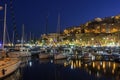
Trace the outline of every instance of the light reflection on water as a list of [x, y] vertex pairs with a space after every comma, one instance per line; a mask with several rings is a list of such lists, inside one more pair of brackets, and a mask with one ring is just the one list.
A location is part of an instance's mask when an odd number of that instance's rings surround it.
[[80, 60], [71, 60], [70, 62], [66, 62], [65, 60], [64, 64], [64, 67], [69, 66], [72, 68], [70, 69], [77, 69], [75, 68], [80, 69], [84, 69], [88, 74], [97, 76], [98, 78], [104, 76], [105, 77], [112, 78], [110, 79], [115, 78], [112, 80], [120, 80], [120, 64], [118, 63], [107, 61], [94, 61], [89, 63], [85, 63]]
[[[58, 60], [54, 61], [54, 65], [55, 64], [63, 65], [65, 67], [63, 68], [70, 67], [70, 69], [74, 70], [78, 69], [76, 70], [85, 70], [87, 74], [88, 73], [89, 75], [93, 75], [99, 79], [99, 78], [104, 77], [108, 79], [106, 80], [120, 80], [120, 64], [115, 62], [105, 61], [95, 61], [91, 62], [78, 60], [69, 60], [71, 61], [63, 60]], [[107, 79], [103, 79], [101, 80], [105, 80]], [[41, 59], [40, 62], [42, 63]], [[43, 61], [45, 64], [44, 60]], [[49, 62], [48, 60], [47, 62]]]

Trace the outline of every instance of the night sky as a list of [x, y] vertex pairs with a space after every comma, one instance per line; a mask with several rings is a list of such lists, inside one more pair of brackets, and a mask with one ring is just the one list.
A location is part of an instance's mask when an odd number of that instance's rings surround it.
[[[25, 32], [29, 37], [29, 35], [31, 31], [34, 36], [39, 37], [41, 34], [45, 33], [45, 28], [47, 22], [48, 28], [48, 33], [57, 32], [58, 16], [59, 13], [60, 15], [60, 22], [61, 30], [63, 30], [68, 27], [73, 26], [77, 26], [93, 19], [97, 17], [102, 17], [100, 18], [111, 16], [118, 15], [120, 12], [120, 0], [13, 0], [13, 6], [15, 19], [17, 27], [17, 30], [20, 35], [21, 35], [22, 28], [22, 24], [26, 25], [25, 26]], [[6, 0], [6, 1], [8, 5], [7, 18], [7, 26], [10, 33], [13, 29], [12, 24], [13, 23], [12, 20], [10, 12], [9, 0]], [[5, 0], [0, 0], [0, 5], [3, 5], [5, 1]], [[4, 16], [2, 15], [3, 9], [1, 12], [0, 10], [0, 18], [2, 18], [1, 16]], [[2, 22], [0, 22], [1, 23], [0, 25], [1, 27]], [[48, 16], [47, 20], [46, 17], [46, 16]]]

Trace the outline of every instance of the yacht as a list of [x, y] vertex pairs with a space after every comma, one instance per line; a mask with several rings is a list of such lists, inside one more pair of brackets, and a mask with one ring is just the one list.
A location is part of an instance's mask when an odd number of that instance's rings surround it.
[[22, 47], [18, 49], [14, 48], [16, 49], [10, 49], [8, 55], [10, 57], [17, 58], [22, 57], [26, 57], [31, 56], [31, 51], [30, 53], [29, 48]]
[[39, 54], [39, 58], [42, 59], [46, 59], [50, 58], [50, 54], [47, 49], [41, 49], [40, 53]]
[[54, 56], [54, 60], [62, 59], [66, 59], [67, 57], [65, 54], [61, 53], [55, 53]]
[[7, 58], [6, 51], [7, 53], [7, 49], [5, 49], [5, 39], [6, 25], [6, 14], [7, 8], [7, 4], [5, 4], [5, 8], [4, 12], [5, 10], [4, 15], [4, 29], [3, 38], [3, 42], [2, 49], [0, 49], [0, 55], [1, 61], [0, 59], [0, 64], [2, 72], [2, 75], [0, 75], [0, 79], [2, 79], [7, 76], [14, 72], [15, 70], [19, 68], [21, 61], [15, 58]]

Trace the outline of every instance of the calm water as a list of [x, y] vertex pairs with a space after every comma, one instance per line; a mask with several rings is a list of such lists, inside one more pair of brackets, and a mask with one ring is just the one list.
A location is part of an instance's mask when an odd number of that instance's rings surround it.
[[[19, 70], [21, 78], [20, 80], [120, 80], [120, 65], [119, 63], [111, 62], [99, 61], [89, 62], [91, 63], [87, 62], [83, 62], [79, 60], [68, 60], [70, 61], [64, 60], [56, 60], [58, 61], [48, 60], [32, 59], [26, 59], [25, 57], [25, 63], [22, 64], [20, 69]], [[13, 80], [17, 80], [15, 79], [10, 79]]]

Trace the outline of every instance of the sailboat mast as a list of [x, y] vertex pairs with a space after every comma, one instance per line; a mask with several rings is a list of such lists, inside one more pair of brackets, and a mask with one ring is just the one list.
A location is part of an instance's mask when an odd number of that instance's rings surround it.
[[7, 4], [5, 4], [5, 8], [4, 15], [4, 26], [3, 39], [3, 44], [2, 48], [4, 49], [5, 43], [6, 39], [5, 41], [6, 35], [6, 18], [7, 8]]
[[31, 31], [30, 33], [30, 44], [31, 42]]
[[15, 34], [13, 30], [13, 33], [12, 42], [12, 46], [14, 46], [14, 34]]
[[21, 43], [21, 47], [23, 47], [24, 41], [24, 25], [23, 23], [22, 30], [22, 38]]
[[59, 42], [60, 30], [60, 14], [58, 14], [58, 18], [57, 29], [57, 37], [56, 35], [57, 38], [58, 43]]
[[57, 29], [57, 33], [60, 34], [60, 12], [58, 15], [58, 20]]
[[45, 30], [47, 36], [48, 24], [48, 14], [46, 17], [46, 29]]

